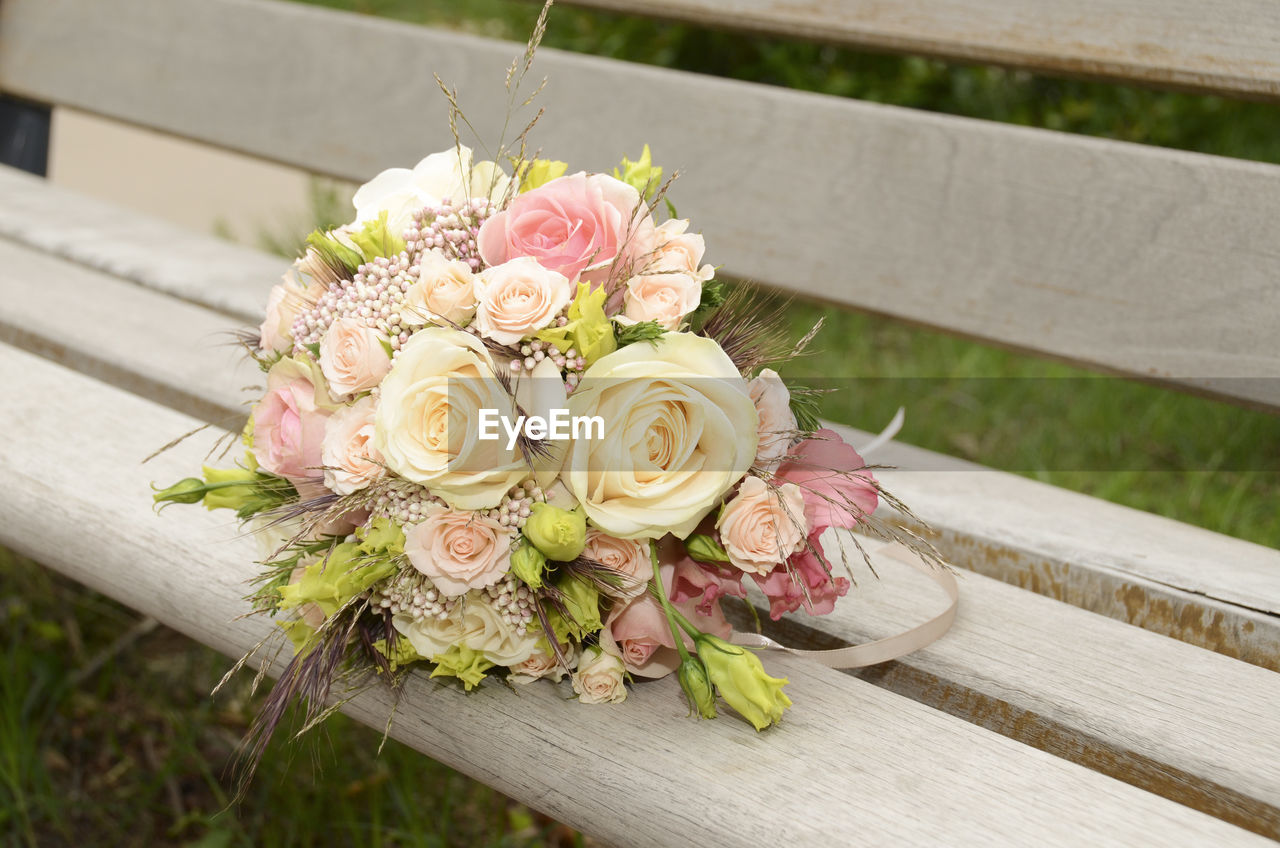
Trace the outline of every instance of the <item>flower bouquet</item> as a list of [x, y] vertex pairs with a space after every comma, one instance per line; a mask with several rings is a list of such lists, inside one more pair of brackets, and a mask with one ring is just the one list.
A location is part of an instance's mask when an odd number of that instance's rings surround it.
[[[569, 172], [567, 163], [525, 155], [527, 130], [492, 161], [478, 161], [461, 141], [407, 169], [388, 169], [355, 192], [353, 222], [309, 236], [305, 252], [271, 291], [261, 329], [245, 341], [267, 384], [242, 433], [243, 455], [232, 467], [212, 468], [155, 493], [155, 501], [232, 509], [262, 543], [262, 569], [249, 599], [256, 612], [275, 617], [295, 653], [252, 732], [258, 752], [287, 704], [301, 697], [311, 719], [323, 714], [335, 682], [390, 682], [417, 667], [471, 689], [493, 676], [518, 684], [566, 678], [582, 704], [620, 702], [627, 696], [627, 681], [676, 674], [694, 714], [714, 718], [721, 700], [760, 731], [778, 721], [791, 703], [783, 687], [735, 637], [720, 604], [756, 584], [776, 618], [789, 611], [827, 614], [851, 585], [829, 550], [836, 528], [929, 549], [908, 533], [873, 517], [884, 492], [858, 453], [814, 419], [812, 394], [790, 386], [770, 367], [800, 353], [819, 328], [795, 342], [759, 313], [747, 288], [717, 280], [702, 238], [666, 199], [669, 186], [647, 149], [610, 173]], [[508, 74], [508, 89], [518, 90], [538, 33]]]

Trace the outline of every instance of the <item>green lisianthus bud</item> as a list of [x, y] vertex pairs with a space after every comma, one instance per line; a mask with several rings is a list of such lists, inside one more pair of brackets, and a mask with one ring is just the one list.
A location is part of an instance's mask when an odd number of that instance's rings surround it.
[[547, 564], [547, 557], [525, 538], [510, 555], [510, 568], [512, 573], [521, 580], [531, 589], [537, 589], [542, 587]]
[[580, 640], [599, 631], [604, 627], [600, 615], [600, 596], [595, 587], [586, 581], [569, 576], [556, 584], [561, 594], [561, 600], [570, 620], [566, 624], [575, 637]]
[[534, 503], [522, 531], [525, 537], [551, 561], [568, 562], [577, 558], [586, 547], [586, 523], [585, 512], [580, 508], [570, 511], [544, 503]]
[[372, 262], [378, 258], [395, 256], [405, 249], [406, 245], [402, 237], [390, 231], [388, 223], [388, 212], [384, 210], [377, 220], [367, 221], [361, 231], [350, 235], [351, 241], [356, 245], [366, 262]]
[[555, 344], [565, 353], [572, 347], [584, 358], [588, 366], [604, 356], [614, 352], [618, 347], [612, 321], [606, 315], [604, 309], [607, 293], [603, 286], [592, 290], [588, 283], [579, 282], [577, 292], [566, 313], [568, 322], [565, 326], [548, 329], [536, 334], [539, 340]]
[[724, 548], [710, 535], [694, 533], [685, 540], [686, 551], [692, 559], [702, 562], [730, 562], [730, 558]]
[[754, 653], [712, 635], [702, 633], [695, 638], [698, 654], [704, 663], [711, 681], [728, 704], [745, 718], [759, 731], [780, 720], [785, 709], [791, 705], [791, 701], [781, 688], [787, 684], [787, 679], [772, 678], [766, 673], [760, 660]]
[[289, 609], [301, 607], [309, 603], [315, 603], [326, 617], [331, 616], [348, 601], [365, 591], [375, 583], [395, 573], [397, 567], [392, 560], [373, 557], [363, 554], [358, 543], [341, 543], [306, 567], [298, 580], [278, 588], [281, 609]]
[[191, 504], [200, 503], [205, 496], [205, 484], [200, 478], [190, 477], [182, 480], [168, 487], [155, 492], [153, 499], [156, 504], [165, 504], [172, 503]]
[[700, 659], [691, 655], [684, 659], [678, 671], [678, 679], [692, 710], [703, 718], [711, 719], [716, 717], [715, 694], [709, 679], [706, 667]]
[[567, 169], [567, 163], [562, 161], [546, 159], [538, 159], [526, 163], [521, 171], [519, 191], [523, 193], [538, 188], [546, 183], [563, 175]]
[[621, 163], [621, 169], [615, 168], [613, 174], [615, 178], [627, 183], [640, 192], [646, 201], [652, 199], [660, 185], [663, 169], [652, 164], [650, 148], [646, 143], [638, 160], [632, 161], [624, 157]]
[[402, 529], [385, 517], [378, 517], [373, 520], [369, 527], [359, 532], [360, 543], [359, 548], [362, 553], [372, 556], [396, 556], [404, 553], [405, 536]]
[[222, 469], [203, 466], [203, 472], [206, 485], [206, 492], [203, 499], [205, 507], [210, 510], [225, 508], [237, 511], [250, 502], [259, 499], [260, 495], [256, 485], [260, 476], [256, 470], [245, 469], [238, 466]]
[[469, 691], [479, 685], [483, 680], [488, 670], [495, 664], [486, 658], [483, 652], [458, 644], [453, 644], [443, 653], [433, 655], [430, 660], [437, 664], [431, 674], [431, 678], [450, 676], [458, 678], [463, 684], [465, 689]]

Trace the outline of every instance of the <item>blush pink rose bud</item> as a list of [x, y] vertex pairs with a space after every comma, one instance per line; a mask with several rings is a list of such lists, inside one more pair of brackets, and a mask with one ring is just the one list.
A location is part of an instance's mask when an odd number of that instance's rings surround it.
[[749, 383], [749, 393], [757, 411], [759, 435], [756, 464], [765, 469], [774, 470], [787, 453], [799, 425], [791, 409], [789, 391], [777, 372], [766, 368]]
[[285, 359], [275, 365], [268, 376], [268, 391], [256, 407], [253, 416], [254, 437], [253, 454], [259, 465], [268, 472], [295, 481], [321, 476], [322, 448], [329, 412], [327, 396], [318, 403], [318, 396], [326, 391], [302, 374], [302, 369], [291, 360]]
[[486, 265], [497, 266], [519, 257], [531, 257], [543, 267], [561, 274], [572, 281], [583, 275], [594, 282], [603, 282], [609, 268], [617, 259], [629, 264], [631, 257], [650, 250], [653, 240], [653, 222], [636, 189], [621, 181], [603, 174], [586, 175], [582, 172], [552, 180], [538, 188], [515, 197], [506, 209], [489, 217], [480, 228], [477, 246]]
[[405, 553], [413, 567], [429, 579], [440, 592], [449, 597], [461, 596], [471, 589], [484, 588], [495, 583], [508, 573], [511, 548], [515, 537], [511, 530], [495, 520], [475, 512], [454, 510], [436, 505], [428, 508], [425, 519], [405, 531]]
[[331, 390], [337, 395], [348, 395], [368, 390], [378, 385], [390, 370], [391, 360], [384, 343], [387, 337], [353, 318], [343, 317], [334, 321], [320, 343], [320, 366]]

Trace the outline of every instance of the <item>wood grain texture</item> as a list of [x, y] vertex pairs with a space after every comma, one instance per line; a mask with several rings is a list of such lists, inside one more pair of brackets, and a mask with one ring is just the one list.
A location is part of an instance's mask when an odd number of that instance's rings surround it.
[[991, 63], [1042, 71], [1263, 99], [1280, 98], [1280, 10], [1268, 0], [1218, 0], [1208, 3], [1191, 0], [1087, 0], [1065, 4], [1054, 0], [897, 0], [891, 4], [869, 0], [584, 0], [567, 0], [570, 4], [734, 29], [969, 62]]
[[[1280, 669], [1280, 552], [1236, 539], [903, 444], [892, 443], [873, 459], [903, 469], [882, 475], [888, 486], [928, 521], [943, 552], [958, 565], [1126, 622], [1273, 669]], [[218, 316], [203, 316], [172, 301], [109, 279], [33, 248], [28, 256], [6, 253], [11, 272], [0, 277], [13, 295], [0, 300], [1, 337], [211, 421], [227, 422], [243, 414], [244, 387], [262, 383], [253, 368], [233, 372], [233, 356], [217, 346], [229, 324]], [[0, 167], [0, 191], [15, 201], [0, 205], [0, 233], [74, 257], [78, 264], [107, 271], [124, 268], [138, 281], [197, 303], [227, 306], [218, 286], [235, 275], [239, 256], [250, 254], [233, 308], [246, 327], [256, 324], [270, 284], [283, 272], [286, 262], [191, 234], [194, 249], [166, 254], [169, 237], [151, 238], [146, 217], [104, 206]], [[82, 315], [98, 317], [70, 338], [30, 291], [18, 269], [30, 279], [41, 280]], [[74, 249], [57, 238], [63, 220], [77, 221], [91, 231], [94, 221], [109, 221], [118, 237], [102, 241], [76, 241]], [[855, 446], [865, 444], [871, 436], [837, 426]], [[131, 305], [124, 315], [117, 312], [116, 297]], [[171, 308], [179, 319], [160, 320]]]
[[[552, 76], [533, 144], [584, 169], [603, 170], [645, 141], [665, 166], [683, 171], [672, 198], [708, 239], [709, 255], [727, 274], [1023, 349], [1267, 407], [1280, 406], [1280, 355], [1271, 341], [1280, 318], [1280, 264], [1270, 222], [1280, 217], [1280, 167], [981, 122], [549, 51], [541, 52], [535, 72]], [[498, 137], [504, 110], [503, 70], [517, 48], [510, 44], [289, 4], [245, 0], [6, 0], [0, 11], [0, 88], [359, 181], [453, 143], [432, 71], [456, 85], [468, 116], [488, 142]], [[396, 80], [394, 85], [369, 87], [369, 75]]]
[[[393, 736], [575, 827], [617, 845], [831, 844], [855, 834], [866, 844], [1012, 845], [1035, 844], [1268, 844], [1245, 831], [836, 672], [799, 660], [777, 657], [770, 665], [790, 677], [796, 707], [777, 731], [756, 735], [735, 719], [696, 723], [687, 718], [674, 681], [642, 685], [624, 706], [579, 707], [553, 686], [487, 687], [470, 697], [415, 676], [391, 726]], [[0, 455], [0, 541], [233, 656], [242, 652], [272, 628], [265, 619], [233, 620], [243, 609], [244, 580], [252, 574], [253, 546], [226, 519], [194, 508], [153, 516], [145, 497], [149, 481], [185, 475], [202, 453], [188, 444], [142, 468], [136, 461], [155, 445], [193, 425], [194, 420], [22, 352], [0, 349], [0, 380], [15, 391], [0, 416], [7, 443]], [[388, 695], [378, 690], [357, 699], [347, 710], [373, 727], [382, 727], [391, 704]], [[764, 812], [749, 786], [769, 786], [769, 811]]]
[[[929, 647], [860, 676], [1010, 736], [1276, 838], [1280, 838], [1280, 711], [1280, 674], [1132, 627], [976, 574], [960, 574], [962, 603], [952, 631]], [[857, 584], [828, 616], [790, 615], [781, 632], [789, 643], [813, 644], [815, 631], [847, 644], [883, 638], [927, 619], [943, 607], [943, 595], [926, 577], [890, 559], [872, 556], [880, 579], [876, 579], [849, 546], [849, 569]], [[838, 543], [829, 537], [827, 545], [841, 573]]]

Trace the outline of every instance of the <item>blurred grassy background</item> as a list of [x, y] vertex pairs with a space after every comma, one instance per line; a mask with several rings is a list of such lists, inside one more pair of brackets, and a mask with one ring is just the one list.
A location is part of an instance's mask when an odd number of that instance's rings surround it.
[[[274, 745], [245, 804], [228, 812], [225, 765], [257, 702], [239, 685], [213, 703], [207, 696], [228, 661], [165, 628], [148, 629], [135, 613], [19, 558], [0, 552], [0, 630], [4, 635], [0, 683], [0, 835], [12, 845], [494, 845], [583, 845], [582, 837], [392, 742], [375, 758], [379, 734], [339, 717], [299, 743]], [[1085, 372], [885, 320], [798, 302], [787, 315], [797, 335], [825, 315], [828, 327], [815, 345], [822, 352], [787, 369], [799, 378], [849, 373], [881, 378], [827, 400], [825, 415], [867, 429], [879, 429], [901, 404], [909, 408], [902, 440], [1007, 469], [1268, 545], [1280, 547], [1280, 476], [1275, 473], [1280, 418], [1120, 380], [1087, 380]], [[1276, 107], [889, 56], [671, 25], [561, 7], [553, 11], [548, 46], [929, 110], [1271, 162], [1280, 162], [1280, 114]], [[514, 0], [313, 0], [320, 5], [523, 41], [537, 14], [539, 4]], [[336, 220], [341, 194], [318, 182], [313, 203], [317, 217]], [[263, 246], [289, 253], [298, 235], [290, 224], [263, 234]], [[936, 377], [904, 398], [904, 377]]]

